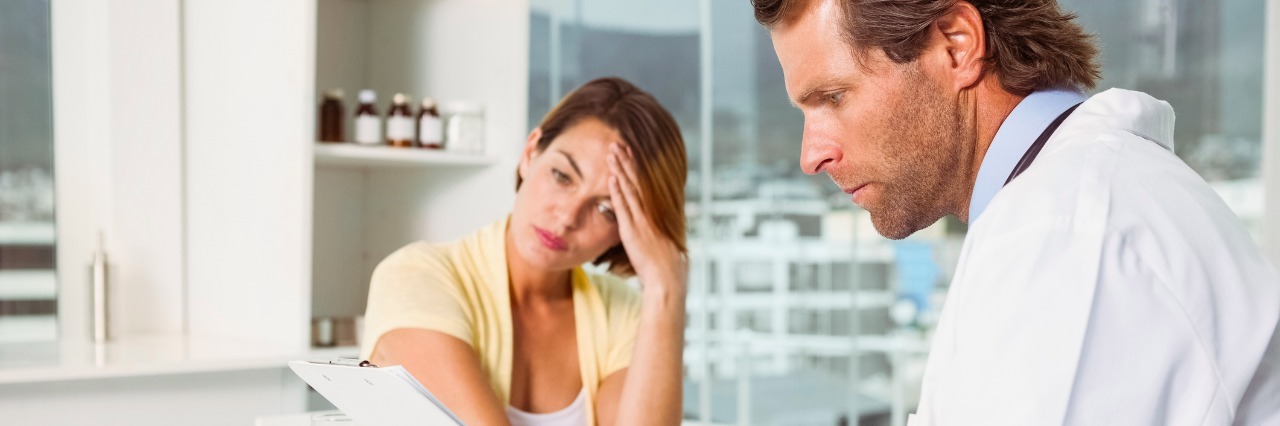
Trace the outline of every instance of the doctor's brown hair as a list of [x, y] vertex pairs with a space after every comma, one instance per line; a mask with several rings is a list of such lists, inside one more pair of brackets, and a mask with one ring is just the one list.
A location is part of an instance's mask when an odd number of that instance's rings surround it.
[[[1098, 52], [1092, 37], [1073, 21], [1076, 15], [1062, 11], [1056, 0], [968, 0], [981, 14], [986, 40], [987, 66], [999, 79], [1004, 89], [1018, 95], [1026, 95], [1036, 90], [1060, 87], [1091, 89], [1102, 76], [1096, 59]], [[862, 55], [871, 48], [881, 48], [890, 60], [899, 64], [915, 61], [926, 46], [930, 25], [962, 0], [837, 0], [841, 4], [844, 39]], [[752, 0], [756, 19], [770, 29], [793, 20], [810, 0]]]
[[[546, 114], [539, 127], [543, 131], [536, 147], [537, 152], [542, 152], [564, 131], [586, 119], [597, 119], [616, 130], [631, 151], [636, 163], [638, 191], [642, 199], [644, 210], [657, 229], [674, 243], [682, 254], [687, 253], [684, 207], [684, 191], [687, 175], [686, 151], [682, 136], [674, 118], [653, 96], [621, 78], [607, 77], [590, 81], [567, 95]], [[623, 276], [634, 275], [634, 268], [621, 244], [611, 248], [595, 260], [594, 264], [608, 263], [610, 272]], [[516, 190], [520, 188], [523, 179], [516, 173]]]

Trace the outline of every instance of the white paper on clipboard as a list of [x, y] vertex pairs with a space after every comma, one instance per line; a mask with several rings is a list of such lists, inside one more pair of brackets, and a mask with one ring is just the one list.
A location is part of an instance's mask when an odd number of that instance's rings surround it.
[[378, 367], [368, 366], [335, 365], [327, 362], [291, 361], [288, 365], [295, 373], [340, 410], [362, 426], [439, 425], [462, 425], [461, 421], [455, 416], [401, 366]]

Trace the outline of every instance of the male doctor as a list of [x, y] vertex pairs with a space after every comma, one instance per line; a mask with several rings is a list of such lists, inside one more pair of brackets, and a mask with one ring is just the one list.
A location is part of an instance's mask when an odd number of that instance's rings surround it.
[[1280, 425], [1280, 278], [1230, 210], [1202, 179], [1173, 154], [1174, 111], [1164, 102], [1138, 92], [1114, 89], [1085, 97], [1100, 77], [1093, 40], [1052, 0], [752, 0], [757, 19], [770, 30], [790, 98], [805, 116], [800, 165], [807, 174], [825, 173], [869, 213], [877, 230], [887, 238], [901, 239], [949, 214], [971, 225], [933, 341], [914, 424], [981, 425]]

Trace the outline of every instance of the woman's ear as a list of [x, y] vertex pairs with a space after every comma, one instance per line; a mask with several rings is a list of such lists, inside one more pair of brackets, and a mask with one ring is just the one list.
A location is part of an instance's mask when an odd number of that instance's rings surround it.
[[536, 128], [531, 131], [528, 137], [527, 141], [522, 153], [518, 168], [518, 174], [523, 179], [526, 175], [526, 170], [531, 162], [538, 154], [537, 146], [542, 137], [543, 132], [540, 128]]

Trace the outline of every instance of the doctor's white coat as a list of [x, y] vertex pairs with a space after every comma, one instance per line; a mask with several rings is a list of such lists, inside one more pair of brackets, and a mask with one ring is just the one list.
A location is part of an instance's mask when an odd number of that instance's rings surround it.
[[970, 228], [933, 341], [923, 383], [921, 404], [908, 424], [979, 425], [1280, 425], [1280, 277], [1263, 257], [1234, 214], [1196, 173], [1172, 154], [1174, 113], [1168, 104], [1141, 93], [1114, 89], [1092, 96], [1064, 121], [1028, 170], [1000, 191]]

